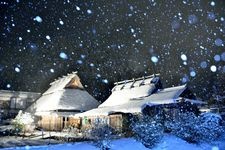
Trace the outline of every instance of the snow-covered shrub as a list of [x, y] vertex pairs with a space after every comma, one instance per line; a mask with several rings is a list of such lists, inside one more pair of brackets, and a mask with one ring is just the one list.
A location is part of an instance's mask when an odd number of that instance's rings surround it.
[[200, 115], [201, 119], [201, 121], [206, 122], [212, 122], [216, 123], [220, 125], [222, 122], [222, 117], [219, 115], [214, 113], [208, 112], [207, 113], [203, 113]]
[[197, 116], [196, 117], [194, 113], [179, 113], [177, 117], [173, 120], [166, 121], [165, 124], [166, 128], [170, 130], [172, 134], [173, 134], [189, 142], [195, 142], [199, 141], [199, 134], [198, 136], [200, 121]]
[[200, 114], [199, 120], [200, 118], [200, 136], [201, 140], [208, 142], [213, 141], [220, 137], [224, 132], [222, 125], [222, 119], [220, 115], [212, 113], [205, 113], [201, 115]]
[[112, 137], [115, 132], [113, 128], [105, 124], [95, 124], [97, 125], [93, 126], [89, 133], [91, 138], [95, 141], [97, 147], [98, 147], [102, 150], [106, 150], [110, 149], [111, 145], [110, 147]]
[[223, 132], [222, 127], [219, 122], [218, 118], [215, 118], [215, 115], [209, 116], [211, 115], [205, 115], [197, 116], [193, 113], [189, 112], [185, 113], [179, 113], [179, 115], [174, 120], [170, 121], [166, 121], [165, 125], [171, 132], [173, 134], [189, 142], [200, 142], [204, 141], [205, 142], [209, 142], [214, 140], [218, 138]]
[[34, 120], [34, 116], [33, 116], [29, 113], [25, 113], [27, 112], [23, 113], [22, 111], [19, 111], [18, 115], [16, 116], [14, 120], [12, 120], [12, 124], [14, 127], [16, 132], [31, 132], [33, 131], [35, 127]]
[[131, 126], [131, 130], [132, 130], [137, 141], [139, 141], [148, 148], [151, 148], [157, 143], [161, 140], [163, 133], [163, 127], [161, 123], [161, 118], [157, 116], [153, 117], [147, 116], [148, 115], [144, 115], [142, 116], [141, 116], [136, 120], [132, 122]]

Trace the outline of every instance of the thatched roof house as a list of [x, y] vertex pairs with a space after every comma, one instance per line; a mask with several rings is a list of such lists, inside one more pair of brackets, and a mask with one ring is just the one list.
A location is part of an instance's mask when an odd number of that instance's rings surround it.
[[89, 94], [86, 90], [84, 90], [83, 86], [80, 81], [80, 79], [75, 72], [72, 73], [68, 75], [58, 79], [50, 84], [51, 86], [47, 91], [43, 93], [41, 97], [34, 102], [27, 110], [28, 112], [32, 112], [36, 115], [48, 115], [53, 113], [57, 113], [59, 116], [62, 112], [62, 114], [66, 114], [66, 112], [74, 114], [80, 112], [78, 113], [82, 112], [98, 107], [99, 103], [96, 99]]
[[72, 73], [62, 77], [55, 81], [50, 84], [51, 86], [47, 91], [43, 93], [41, 97], [34, 102], [26, 111], [32, 113], [37, 116], [41, 116], [38, 123], [40, 127], [41, 127], [48, 130], [62, 130], [66, 125], [69, 120], [70, 115], [74, 115], [77, 113], [84, 112], [91, 109], [98, 107], [100, 103], [86, 91], [80, 81], [80, 79], [75, 72]]
[[[202, 101], [189, 99], [189, 98], [182, 97], [185, 90], [188, 90], [186, 85], [184, 85], [180, 86], [162, 89], [157, 92], [152, 94], [152, 95], [144, 97], [133, 99], [131, 99], [125, 103], [117, 105], [119, 104], [115, 102], [115, 104], [111, 103], [113, 105], [107, 106], [105, 106], [104, 103], [108, 103], [107, 100], [97, 108], [90, 110], [86, 112], [75, 115], [76, 116], [81, 116], [79, 117], [86, 116], [95, 116], [108, 115], [116, 113], [141, 113], [143, 109], [147, 106], [151, 106], [168, 104], [172, 104], [179, 103], [183, 101], [184, 101], [196, 104], [204, 104]], [[120, 101], [120, 99], [113, 99], [116, 101]]]
[[[123, 126], [124, 118], [127, 120], [127, 114], [131, 114], [135, 115], [148, 112], [148, 115], [151, 108], [162, 107], [174, 109], [174, 108], [179, 109], [181, 105], [183, 109], [189, 108], [187, 109], [189, 110], [193, 108], [189, 104], [194, 105], [193, 109], [195, 109], [195, 106], [205, 104], [201, 101], [197, 100], [193, 100], [195, 97], [187, 87], [187, 85], [173, 87], [162, 89], [160, 79], [158, 75], [154, 75], [146, 78], [140, 78], [133, 80], [116, 83], [116, 86], [112, 89], [112, 93], [110, 97], [103, 103], [97, 108], [88, 111], [83, 113], [76, 114], [75, 117], [80, 117], [84, 120], [90, 118], [87, 124], [90, 123], [94, 124], [100, 120], [95, 118], [102, 118], [100, 119], [103, 123], [105, 122], [112, 125], [117, 127], [115, 128], [120, 128]], [[185, 108], [185, 105], [187, 104], [189, 105]], [[85, 125], [84, 123], [81, 125]]]

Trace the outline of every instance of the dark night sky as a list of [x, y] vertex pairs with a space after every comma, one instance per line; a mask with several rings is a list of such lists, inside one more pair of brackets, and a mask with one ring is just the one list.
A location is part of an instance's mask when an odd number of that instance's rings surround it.
[[109, 94], [114, 82], [118, 81], [151, 74], [155, 72], [160, 73], [164, 87], [187, 83], [196, 95], [206, 100], [215, 95], [225, 95], [225, 52], [224, 48], [225, 40], [225, 0], [164, 0], [135, 0], [100, 0], [90, 1], [56, 0], [52, 1], [48, 0], [13, 0], [10, 2], [1, 0], [0, 6], [0, 89], [43, 92], [48, 88], [48, 84], [56, 78], [76, 70], [83, 83], [88, 91], [99, 100], [104, 100]]

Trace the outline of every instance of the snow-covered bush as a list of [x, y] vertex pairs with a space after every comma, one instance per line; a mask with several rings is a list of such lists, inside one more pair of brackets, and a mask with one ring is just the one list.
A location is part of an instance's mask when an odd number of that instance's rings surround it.
[[166, 121], [165, 124], [166, 128], [170, 130], [172, 134], [173, 134], [189, 142], [202, 142], [202, 141], [206, 142], [210, 142], [217, 139], [223, 132], [222, 127], [219, 122], [219, 118], [215, 118], [215, 115], [205, 115], [197, 116], [193, 113], [189, 112], [186, 113], [180, 113], [174, 120], [170, 121]]
[[214, 113], [206, 112], [208, 113], [203, 113], [200, 115], [201, 119], [201, 121], [206, 122], [212, 122], [216, 123], [220, 125], [222, 122], [222, 117], [219, 115]]
[[111, 145], [110, 147], [111, 140], [113, 136], [113, 135], [115, 132], [113, 128], [109, 126], [104, 124], [105, 125], [99, 124], [95, 124], [97, 125], [93, 126], [89, 133], [90, 137], [95, 141], [97, 147], [98, 147], [102, 150], [106, 150], [110, 149]]
[[34, 116], [33, 116], [29, 113], [25, 113], [27, 112], [23, 113], [22, 111], [19, 111], [18, 115], [16, 116], [14, 120], [12, 120], [12, 125], [13, 125], [16, 132], [31, 132], [33, 131], [35, 127], [34, 120]]
[[200, 114], [199, 120], [200, 118], [200, 132], [201, 140], [209, 142], [212, 141], [216, 140], [216, 139], [222, 135], [224, 131], [221, 123], [222, 121], [222, 119], [220, 115], [212, 113], [205, 113], [201, 115]]
[[195, 142], [199, 141], [199, 134], [198, 136], [200, 121], [197, 116], [196, 117], [194, 113], [179, 113], [177, 117], [173, 120], [166, 121], [165, 124], [166, 128], [171, 131], [171, 133], [189, 142]]
[[132, 130], [137, 141], [139, 141], [148, 148], [151, 148], [157, 143], [161, 140], [163, 133], [163, 127], [161, 123], [161, 118], [157, 116], [153, 117], [148, 116], [146, 115], [142, 115], [144, 116], [140, 116], [137, 120], [132, 122], [131, 126], [131, 130]]

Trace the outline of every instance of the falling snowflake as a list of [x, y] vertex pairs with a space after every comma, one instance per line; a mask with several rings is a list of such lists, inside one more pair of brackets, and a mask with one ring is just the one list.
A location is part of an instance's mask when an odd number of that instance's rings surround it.
[[66, 53], [62, 52], [60, 52], [59, 57], [65, 60], [69, 58], [68, 57]]
[[46, 35], [46, 39], [50, 41], [51, 39], [52, 38], [48, 35]]
[[207, 62], [206, 61], [202, 61], [200, 64], [200, 67], [204, 69], [207, 67]]
[[54, 69], [51, 68], [50, 71], [52, 73], [54, 73]]
[[219, 38], [218, 37], [215, 41], [215, 45], [218, 46], [223, 46], [223, 40]]
[[210, 68], [210, 69], [212, 72], [216, 72], [217, 71], [217, 67], [214, 65], [213, 64]]
[[64, 25], [64, 22], [61, 20], [58, 22], [62, 25]]
[[11, 85], [9, 84], [6, 85], [7, 88], [11, 88]]
[[92, 12], [89, 8], [87, 11], [88, 14], [92, 14]]
[[198, 19], [196, 15], [193, 14], [188, 16], [188, 20], [189, 24], [196, 24], [198, 21]]
[[77, 60], [77, 64], [82, 64], [84, 62], [81, 60]]
[[153, 63], [157, 63], [158, 62], [158, 58], [156, 56], [152, 56], [151, 59], [151, 60]]
[[214, 60], [218, 62], [219, 61], [221, 60], [220, 55], [215, 55], [214, 58]]
[[207, 18], [210, 20], [215, 20], [216, 17], [214, 13], [212, 12], [208, 12]]
[[181, 58], [183, 61], [187, 61], [187, 57], [184, 53], [183, 55], [182, 53]]
[[221, 58], [224, 62], [225, 60], [225, 53], [224, 51], [221, 55]]
[[213, 0], [210, 4], [211, 6], [215, 6], [215, 2]]
[[196, 72], [195, 71], [191, 71], [190, 74], [191, 77], [195, 77], [196, 76]]
[[108, 84], [108, 80], [107, 79], [103, 79], [102, 82], [106, 84]]
[[76, 6], [76, 10], [79, 11], [81, 10], [79, 6]]
[[19, 67], [15, 67], [14, 69], [18, 74], [20, 72], [20, 68]]
[[92, 63], [90, 63], [90, 67], [94, 67], [94, 64]]
[[43, 21], [41, 17], [40, 16], [36, 16], [33, 20], [38, 22], [41, 23]]

